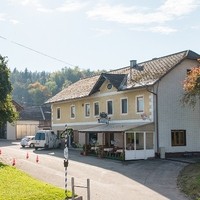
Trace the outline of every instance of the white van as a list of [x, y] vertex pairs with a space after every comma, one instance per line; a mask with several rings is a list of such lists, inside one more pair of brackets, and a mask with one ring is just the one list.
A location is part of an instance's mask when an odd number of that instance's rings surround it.
[[35, 136], [35, 150], [37, 150], [39, 148], [43, 148], [47, 149], [52, 148], [56, 148], [60, 147], [61, 143], [60, 139], [58, 139], [56, 134], [55, 134], [53, 130], [38, 130]]

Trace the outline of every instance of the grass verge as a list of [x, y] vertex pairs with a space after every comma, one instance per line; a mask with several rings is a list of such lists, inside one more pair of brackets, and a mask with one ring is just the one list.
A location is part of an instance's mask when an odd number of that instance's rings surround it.
[[178, 177], [178, 185], [181, 190], [192, 199], [195, 200], [200, 200], [200, 163], [194, 163], [196, 164], [191, 164], [185, 167], [180, 173]]
[[[65, 199], [65, 194], [63, 189], [59, 188], [58, 188], [35, 179], [14, 167], [6, 165], [0, 162], [0, 200], [14, 200], [12, 199], [19, 200], [61, 200]], [[71, 196], [71, 192], [69, 192], [67, 196]]]

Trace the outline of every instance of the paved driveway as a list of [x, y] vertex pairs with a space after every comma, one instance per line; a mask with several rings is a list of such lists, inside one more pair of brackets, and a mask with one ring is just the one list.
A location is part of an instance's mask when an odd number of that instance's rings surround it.
[[[166, 199], [179, 200], [184, 200], [188, 199], [178, 190], [176, 183], [177, 176], [180, 170], [186, 165], [185, 163], [158, 159], [148, 160], [130, 161], [126, 162], [116, 161], [80, 155], [80, 152], [73, 150], [69, 150], [68, 184], [69, 190], [71, 186], [70, 181], [71, 177], [75, 177], [75, 185], [82, 186], [86, 186], [87, 179], [90, 178], [91, 192], [91, 200], [120, 200], [124, 199], [131, 200], [162, 200]], [[1, 140], [0, 142], [0, 147], [3, 153], [0, 157], [10, 163], [14, 156], [16, 159], [16, 167], [20, 168], [35, 177], [44, 181], [55, 185], [64, 188], [64, 177], [63, 154], [63, 150], [47, 150], [35, 151], [32, 149], [21, 149], [19, 145], [6, 145], [1, 148]], [[86, 189], [76, 187], [75, 191], [86, 199]], [[37, 154], [39, 158], [39, 164], [35, 161]], [[29, 154], [29, 159], [26, 159], [27, 151]]]

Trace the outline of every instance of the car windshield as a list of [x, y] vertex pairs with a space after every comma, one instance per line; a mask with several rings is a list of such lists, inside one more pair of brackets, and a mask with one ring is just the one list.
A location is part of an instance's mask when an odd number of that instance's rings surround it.
[[32, 136], [26, 136], [22, 139], [27, 140], [33, 140], [35, 138]]
[[35, 140], [45, 140], [45, 135], [46, 134], [40, 132], [36, 133]]

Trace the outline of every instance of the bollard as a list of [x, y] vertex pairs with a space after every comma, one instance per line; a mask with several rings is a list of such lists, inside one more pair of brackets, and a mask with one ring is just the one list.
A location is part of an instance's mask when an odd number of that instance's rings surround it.
[[90, 179], [87, 179], [87, 200], [90, 200]]
[[27, 160], [29, 157], [29, 155], [27, 151], [26, 158]]
[[16, 161], [14, 157], [12, 163], [12, 166], [15, 166], [16, 165]]
[[39, 162], [39, 158], [37, 154], [36, 160], [37, 164]]
[[71, 180], [72, 194], [72, 200], [74, 200], [75, 189], [74, 188], [74, 177], [72, 177]]

